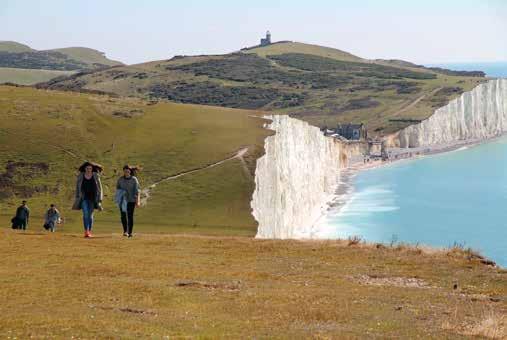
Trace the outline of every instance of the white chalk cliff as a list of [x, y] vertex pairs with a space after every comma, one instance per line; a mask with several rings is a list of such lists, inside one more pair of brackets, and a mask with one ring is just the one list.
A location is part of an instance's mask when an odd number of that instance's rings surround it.
[[[364, 145], [343, 143], [333, 138], [325, 137], [318, 128], [307, 123], [287, 116], [271, 116], [266, 118], [273, 120], [268, 127], [277, 133], [265, 139], [265, 155], [257, 160], [255, 179], [256, 186], [251, 203], [252, 213], [258, 223], [257, 238], [300, 239], [318, 237], [319, 230], [316, 230], [316, 223], [332, 199], [340, 179], [340, 169], [346, 166], [347, 159], [353, 156], [362, 154]], [[489, 81], [462, 95], [445, 106], [436, 110], [432, 116], [418, 124], [406, 128], [398, 133], [397, 141], [401, 147], [419, 147], [440, 144], [453, 144], [461, 141], [487, 139], [507, 132], [507, 78]]]
[[481, 140], [497, 136], [507, 131], [507, 79], [498, 79], [489, 81], [476, 87], [471, 91], [465, 93], [445, 106], [436, 110], [432, 116], [418, 124], [410, 126], [400, 131], [398, 137], [400, 147], [417, 147], [451, 143], [467, 140]]
[[269, 116], [272, 122], [268, 127], [276, 132], [273, 136], [267, 137], [265, 141], [265, 155], [257, 160], [255, 179], [256, 186], [251, 203], [253, 216], [259, 223], [257, 237], [262, 238], [293, 239], [311, 238], [315, 235], [314, 225], [331, 199], [339, 180], [341, 143], [333, 138], [325, 137], [319, 129], [305, 122], [286, 116]]

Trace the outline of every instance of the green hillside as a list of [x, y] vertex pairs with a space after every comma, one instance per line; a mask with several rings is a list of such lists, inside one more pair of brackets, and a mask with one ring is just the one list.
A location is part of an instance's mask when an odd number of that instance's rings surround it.
[[[31, 85], [40, 82], [45, 82], [63, 75], [67, 75], [82, 71], [88, 71], [108, 68], [114, 66], [122, 65], [122, 63], [106, 58], [104, 53], [89, 48], [77, 47], [38, 51], [17, 42], [4, 41], [0, 43], [0, 84], [8, 82], [23, 85]], [[16, 71], [13, 69], [19, 69], [20, 71]], [[68, 73], [61, 73], [64, 71]]]
[[72, 71], [41, 70], [30, 69], [12, 68], [0, 68], [0, 83], [10, 83], [22, 85], [33, 85], [42, 82], [46, 82], [57, 77], [66, 76], [76, 73]]
[[256, 160], [263, 151], [263, 141], [268, 132], [262, 128], [263, 120], [251, 116], [256, 112], [200, 106], [165, 103], [153, 104], [134, 99], [117, 99], [109, 97], [57, 92], [5, 86], [0, 86], [0, 118], [2, 122], [0, 130], [0, 201], [3, 207], [0, 216], [3, 225], [7, 225], [20, 200], [27, 197], [34, 216], [32, 228], [39, 228], [45, 205], [55, 202], [66, 218], [65, 231], [80, 231], [80, 213], [70, 211], [77, 165], [87, 159], [104, 164], [105, 211], [97, 215], [97, 230], [108, 231], [118, 227], [118, 212], [112, 201], [116, 179], [120, 175], [122, 165], [128, 162], [142, 165], [143, 170], [139, 177], [144, 189], [168, 176], [195, 169], [232, 157], [241, 149], [248, 148], [245, 157], [231, 159], [218, 166], [189, 174], [160, 184], [151, 190], [146, 206], [138, 211], [138, 221], [151, 231], [180, 232], [228, 233], [254, 235], [257, 226], [250, 213], [249, 203], [254, 186], [252, 178]]
[[244, 50], [245, 53], [253, 53], [263, 57], [274, 55], [288, 54], [293, 53], [305, 54], [345, 61], [351, 61], [353, 62], [365, 60], [347, 52], [332, 48], [315, 45], [296, 42], [285, 42], [283, 43], [277, 43], [262, 47]]
[[68, 48], [63, 48], [48, 50], [51, 51], [58, 52], [63, 54], [67, 56], [71, 59], [76, 60], [89, 65], [96, 65], [115, 66], [122, 65], [122, 63], [117, 61], [111, 60], [105, 57], [105, 54], [99, 51], [90, 48], [80, 47], [70, 47]]
[[339, 50], [301, 43], [284, 42], [262, 47], [245, 49], [240, 52], [223, 55], [186, 57], [178, 56], [172, 59], [116, 68], [73, 77], [44, 84], [43, 88], [80, 91], [92, 90], [150, 99], [248, 109], [256, 109], [278, 113], [287, 113], [318, 126], [331, 126], [338, 123], [355, 122], [365, 122], [371, 135], [383, 135], [391, 133], [429, 116], [439, 107], [485, 80], [481, 73], [454, 72], [440, 69], [430, 69], [407, 62], [379, 60], [366, 60]]
[[0, 52], [9, 52], [13, 53], [26, 52], [30, 52], [35, 51], [26, 45], [12, 41], [0, 41]]

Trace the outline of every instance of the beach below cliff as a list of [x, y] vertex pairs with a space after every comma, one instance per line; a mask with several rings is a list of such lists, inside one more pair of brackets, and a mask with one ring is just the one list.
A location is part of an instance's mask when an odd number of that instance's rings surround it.
[[386, 167], [397, 163], [401, 161], [408, 161], [418, 159], [424, 157], [462, 150], [481, 145], [485, 143], [489, 143], [507, 136], [507, 132], [492, 138], [483, 139], [465, 140], [413, 148], [400, 148], [398, 147], [388, 148], [389, 160], [382, 160], [376, 157], [365, 162], [363, 157], [356, 156], [351, 158], [348, 166], [340, 171], [340, 181], [332, 198], [329, 204], [329, 209], [336, 213], [342, 206], [346, 204], [354, 189], [353, 181], [358, 172], [375, 169], [381, 167]]
[[454, 244], [460, 244], [478, 251], [502, 266], [507, 266], [507, 253], [504, 246], [507, 233], [500, 222], [507, 219], [507, 214], [503, 208], [506, 192], [507, 136], [475, 142], [460, 142], [453, 146], [440, 147], [426, 150], [427, 154], [386, 162], [379, 161], [352, 165], [344, 171], [344, 175], [341, 179], [341, 186], [325, 214], [315, 227], [317, 238], [326, 239], [347, 238], [357, 236], [366, 241], [387, 244], [394, 242], [406, 242], [410, 244], [423, 244], [435, 247], [448, 247]]

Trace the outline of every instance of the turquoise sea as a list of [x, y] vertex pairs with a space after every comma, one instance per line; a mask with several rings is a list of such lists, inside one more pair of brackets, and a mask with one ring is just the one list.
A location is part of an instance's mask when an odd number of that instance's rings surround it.
[[368, 242], [404, 242], [442, 247], [448, 247], [457, 244], [477, 250], [503, 266], [507, 266], [507, 136], [496, 141], [451, 152], [417, 159], [395, 162], [387, 166], [360, 172], [353, 180], [354, 189], [349, 200], [338, 213], [331, 212], [324, 223], [324, 236], [332, 238], [346, 238], [350, 236], [361, 236]]
[[[337, 238], [346, 238], [350, 236], [361, 236], [368, 242], [403, 242], [441, 247], [449, 247], [456, 244], [476, 249], [502, 266], [507, 268], [507, 136], [491, 142], [451, 152], [411, 160], [401, 161], [382, 167], [361, 172], [353, 179], [353, 190], [347, 203], [338, 211], [331, 211], [326, 217], [321, 226], [324, 237]], [[484, 70], [491, 76], [507, 76], [507, 63], [503, 67], [503, 72], [476, 64], [469, 70]]]
[[428, 65], [431, 66], [440, 67], [460, 71], [484, 71], [488, 77], [507, 77], [507, 61], [503, 62], [499, 62], [477, 63], [459, 63], [437, 64]]
[[386, 166], [361, 172], [353, 179], [354, 189], [348, 202], [337, 212], [331, 212], [324, 222], [325, 236], [344, 238], [357, 235], [369, 242], [404, 242], [442, 247], [448, 247], [457, 244], [477, 250], [503, 266], [507, 266], [507, 136], [496, 141], [450, 152], [416, 159], [396, 162]]

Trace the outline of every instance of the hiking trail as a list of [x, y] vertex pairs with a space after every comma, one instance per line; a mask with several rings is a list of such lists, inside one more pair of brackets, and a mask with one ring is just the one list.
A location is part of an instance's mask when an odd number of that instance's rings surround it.
[[411, 109], [416, 106], [419, 102], [428, 96], [431, 96], [438, 92], [438, 91], [442, 89], [442, 87], [439, 87], [435, 89], [428, 93], [424, 94], [408, 104], [393, 114], [393, 117], [405, 112]]
[[248, 148], [242, 148], [234, 155], [230, 157], [208, 165], [202, 167], [196, 168], [175, 174], [164, 178], [150, 185], [145, 189], [141, 189], [141, 206], [146, 206], [148, 201], [151, 196], [151, 190], [161, 183], [179, 178], [189, 174], [209, 169], [220, 165], [224, 163], [235, 159], [239, 159], [241, 161], [243, 168], [250, 178], [252, 178], [252, 176], [247, 168], [246, 163], [243, 157], [248, 152]]

